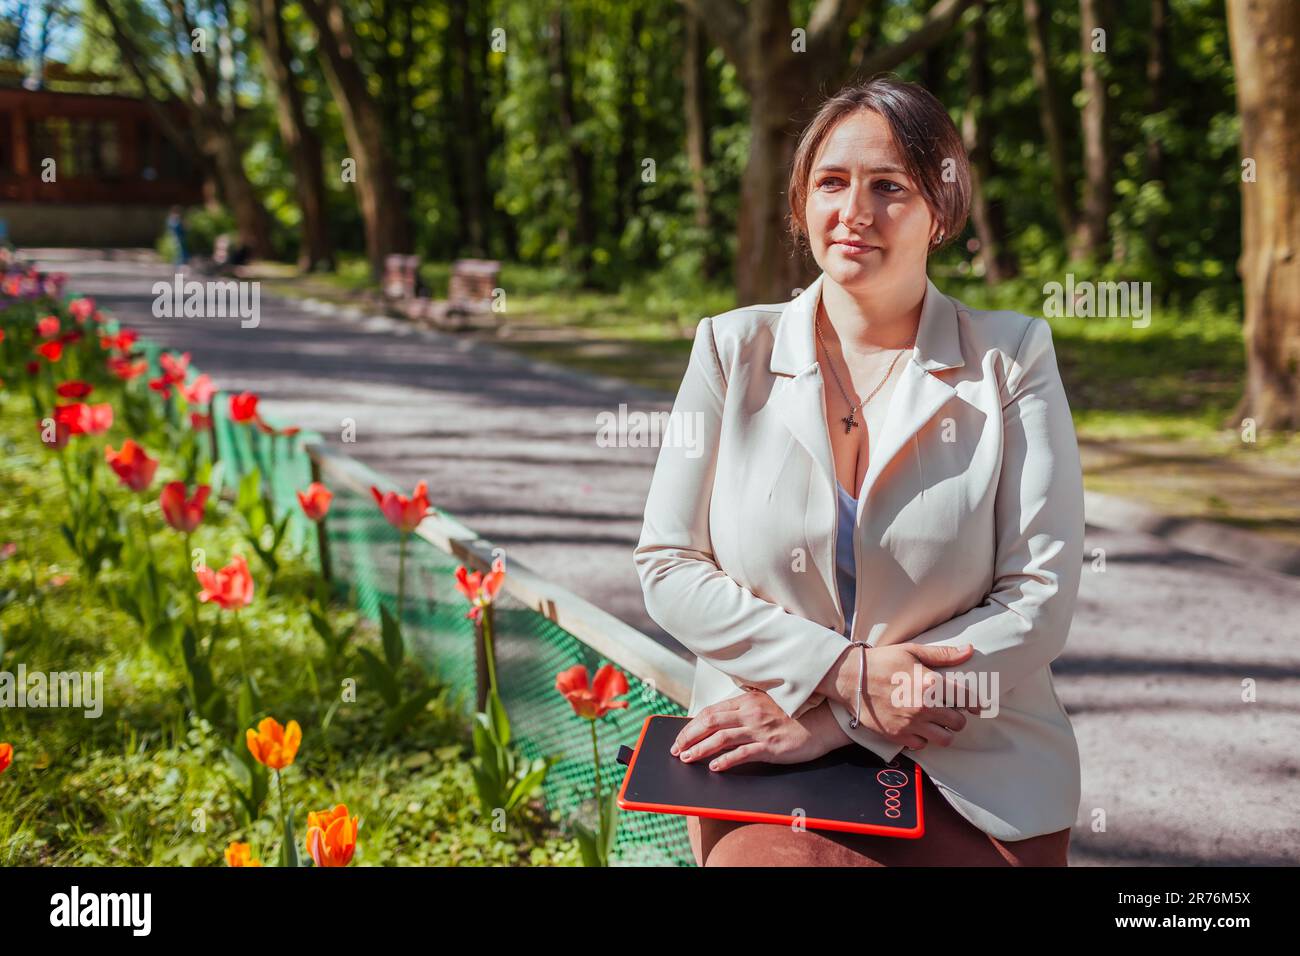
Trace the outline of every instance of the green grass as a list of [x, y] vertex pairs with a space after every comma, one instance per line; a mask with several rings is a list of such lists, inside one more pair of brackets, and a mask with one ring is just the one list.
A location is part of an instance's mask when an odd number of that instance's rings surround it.
[[[280, 843], [275, 782], [259, 817], [249, 824], [239, 815], [223, 750], [244, 748], [242, 728], [231, 719], [220, 727], [187, 715], [184, 669], [178, 654], [152, 651], [132, 617], [112, 606], [110, 591], [128, 586], [123, 572], [108, 566], [92, 585], [58, 531], [64, 502], [54, 455], [38, 442], [26, 397], [0, 390], [0, 544], [14, 543], [18, 550], [0, 563], [0, 670], [102, 672], [104, 714], [90, 719], [79, 710], [39, 708], [0, 709], [0, 739], [14, 744], [15, 762], [0, 778], [0, 865], [224, 865], [223, 850], [233, 840], [248, 842], [265, 865], [275, 865]], [[287, 560], [269, 593], [266, 572], [243, 541], [223, 502], [194, 536], [216, 567], [238, 549], [248, 556], [258, 587], [251, 607], [243, 612], [249, 669], [259, 685], [265, 709], [283, 723], [296, 718], [305, 734], [296, 762], [284, 773], [300, 849], [308, 810], [324, 810], [341, 801], [362, 819], [354, 865], [577, 865], [576, 845], [560, 835], [558, 822], [535, 804], [504, 833], [495, 833], [479, 809], [469, 764], [468, 722], [444, 691], [394, 743], [383, 742], [383, 711], [359, 688], [356, 703], [340, 703], [327, 722], [342, 677], [357, 676], [349, 663], [334, 673], [306, 615], [304, 598], [316, 575], [304, 555]], [[146, 505], [153, 549], [178, 602], [189, 602], [181, 537], [161, 523], [156, 492], [169, 477], [165, 460]], [[226, 627], [212, 654], [212, 666], [232, 705], [241, 680], [235, 632]], [[331, 613], [340, 627], [356, 618], [352, 611], [336, 606]], [[200, 612], [204, 630], [222, 613], [207, 605]], [[126, 490], [114, 488], [108, 495], [129, 514]], [[378, 638], [367, 625], [357, 640], [375, 650]]]

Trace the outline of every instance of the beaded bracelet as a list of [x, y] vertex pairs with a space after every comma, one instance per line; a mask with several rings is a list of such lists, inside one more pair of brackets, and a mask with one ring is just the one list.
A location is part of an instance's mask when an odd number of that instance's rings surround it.
[[862, 693], [865, 679], [866, 661], [866, 651], [870, 646], [863, 641], [852, 641], [849, 646], [862, 648], [860, 673], [856, 697], [854, 714], [850, 719], [850, 728], [856, 729], [860, 723], [860, 712]]

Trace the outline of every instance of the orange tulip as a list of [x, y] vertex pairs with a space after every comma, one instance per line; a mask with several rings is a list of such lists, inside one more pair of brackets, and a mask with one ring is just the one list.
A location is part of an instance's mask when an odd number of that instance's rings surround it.
[[380, 493], [377, 487], [371, 486], [372, 494], [390, 524], [403, 533], [413, 532], [423, 519], [431, 510], [428, 500], [426, 482], [422, 480], [418, 484], [410, 498], [395, 492]]
[[305, 491], [297, 491], [297, 497], [304, 512], [310, 521], [319, 522], [327, 515], [332, 500], [333, 494], [326, 486], [319, 482], [312, 482]]
[[128, 437], [119, 453], [109, 446], [105, 450], [105, 456], [110, 466], [124, 485], [137, 492], [146, 489], [152, 481], [158, 465], [158, 461], [150, 458], [145, 451]]
[[233, 842], [225, 849], [225, 859], [228, 866], [233, 867], [261, 867], [262, 863], [252, 857], [251, 847], [248, 843]]
[[202, 589], [198, 596], [198, 600], [204, 603], [211, 602], [226, 610], [238, 610], [252, 602], [254, 584], [245, 559], [239, 555], [234, 555], [230, 564], [216, 572], [206, 567], [201, 567], [194, 572]]
[[458, 591], [471, 601], [473, 607], [465, 616], [477, 622], [483, 608], [490, 606], [493, 602], [503, 583], [505, 575], [504, 561], [499, 557], [494, 560], [491, 571], [485, 574], [481, 571], [469, 572], [463, 565], [457, 568], [455, 574], [455, 585]]
[[247, 747], [254, 758], [269, 769], [279, 771], [292, 764], [301, 742], [302, 736], [300, 727], [296, 720], [289, 720], [287, 727], [281, 726], [273, 717], [266, 717], [259, 723], [256, 731], [250, 728], [246, 732]]
[[198, 485], [192, 498], [186, 499], [186, 485], [178, 480], [165, 485], [160, 497], [160, 502], [164, 518], [171, 527], [188, 534], [194, 531], [202, 521], [204, 513], [204, 506], [210, 490], [209, 485]]
[[309, 812], [306, 839], [306, 850], [318, 867], [337, 867], [346, 866], [354, 854], [357, 840], [358, 819], [355, 815], [349, 818], [346, 804], [338, 804], [331, 811]]
[[593, 686], [589, 686], [587, 668], [583, 665], [575, 665], [557, 675], [556, 688], [569, 702], [577, 716], [593, 720], [602, 717], [610, 710], [629, 707], [628, 702], [613, 699], [628, 692], [629, 686], [624, 674], [612, 664], [606, 664], [598, 670]]
[[4, 772], [11, 766], [14, 751], [11, 743], [4, 742], [0, 742], [0, 773]]

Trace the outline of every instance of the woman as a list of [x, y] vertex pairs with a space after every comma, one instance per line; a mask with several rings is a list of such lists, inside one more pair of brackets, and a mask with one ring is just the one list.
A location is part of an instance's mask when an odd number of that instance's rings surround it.
[[968, 214], [969, 174], [961, 140], [941, 104], [919, 86], [880, 78], [827, 100], [800, 139], [790, 180], [791, 228], [822, 269], [818, 278], [789, 304], [751, 306], [701, 320], [671, 418], [693, 442], [666, 442], [659, 453], [635, 558], [650, 616], [698, 656], [689, 717], [672, 752], [721, 772], [752, 761], [796, 764], [848, 744], [866, 747], [887, 763], [905, 750], [922, 768], [926, 833], [916, 841], [688, 817], [695, 858], [703, 865], [1064, 865], [1080, 794], [1078, 749], [1048, 667], [1064, 647], [1077, 595], [1083, 548], [1083, 494], [1077, 444], [1047, 322], [1015, 313], [977, 311], [943, 295], [926, 276], [927, 256], [960, 233]]

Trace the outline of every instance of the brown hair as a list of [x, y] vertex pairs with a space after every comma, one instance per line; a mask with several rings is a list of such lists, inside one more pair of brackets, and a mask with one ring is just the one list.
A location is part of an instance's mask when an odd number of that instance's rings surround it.
[[[942, 240], [930, 248], [932, 253], [954, 240], [966, 224], [971, 194], [969, 163], [962, 139], [943, 105], [922, 86], [881, 75], [861, 85], [847, 87], [825, 101], [802, 134], [795, 151], [788, 191], [790, 206], [789, 228], [796, 245], [806, 249], [808, 240], [805, 210], [813, 162], [823, 141], [841, 119], [862, 109], [876, 112], [888, 123], [906, 169], [939, 223]], [[944, 167], [947, 160], [952, 160], [952, 181], [944, 180]]]

